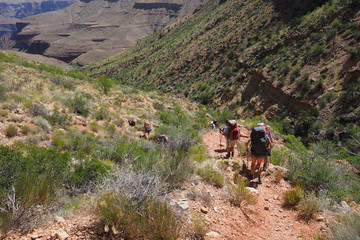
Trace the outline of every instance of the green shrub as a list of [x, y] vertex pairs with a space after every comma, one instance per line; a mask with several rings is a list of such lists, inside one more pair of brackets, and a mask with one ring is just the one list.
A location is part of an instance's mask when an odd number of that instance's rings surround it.
[[96, 121], [92, 122], [90, 124], [90, 129], [94, 132], [98, 132], [98, 131], [100, 127]]
[[203, 214], [199, 213], [195, 213], [193, 214], [192, 214], [190, 219], [192, 224], [192, 233], [195, 239], [204, 239], [206, 232], [207, 234], [208, 229], [208, 225], [206, 222], [206, 220]]
[[313, 218], [318, 211], [319, 213], [320, 208], [320, 204], [319, 201], [314, 193], [309, 193], [311, 194], [307, 194], [304, 198], [301, 199], [296, 208], [298, 212], [300, 218], [304, 219], [305, 220], [309, 220]]
[[30, 132], [30, 127], [25, 125], [21, 127], [21, 130], [24, 135], [28, 135]]
[[42, 117], [40, 116], [38, 116], [33, 119], [34, 124], [38, 126], [39, 128], [43, 130], [47, 133], [50, 133], [51, 129], [51, 127], [48, 121]]
[[18, 130], [17, 126], [16, 126], [12, 124], [11, 124], [7, 126], [5, 130], [5, 134], [6, 136], [11, 138], [12, 137], [16, 136], [18, 134]]
[[34, 104], [31, 109], [31, 111], [32, 115], [36, 117], [37, 116], [41, 116], [45, 118], [48, 116], [48, 110], [43, 106], [39, 104]]
[[99, 110], [95, 111], [94, 112], [93, 114], [96, 119], [96, 120], [100, 120], [109, 119], [110, 115], [108, 108], [104, 107], [100, 107]]
[[89, 108], [89, 96], [81, 92], [76, 92], [74, 96], [68, 100], [66, 104], [72, 109], [74, 113], [82, 115], [86, 117], [88, 116], [90, 111]]
[[355, 78], [349, 77], [343, 82], [343, 90], [339, 98], [339, 104], [341, 105], [341, 109], [344, 111], [348, 112], [352, 111], [358, 107], [360, 103], [360, 76], [359, 78]]
[[0, 101], [4, 101], [6, 98], [6, 96], [7, 90], [3, 84], [0, 84]]
[[97, 82], [99, 86], [103, 92], [103, 93], [107, 95], [109, 92], [113, 84], [111, 79], [108, 78], [104, 76], [100, 76], [97, 81]]
[[284, 166], [285, 166], [290, 158], [293, 157], [293, 154], [287, 150], [287, 148], [275, 146], [272, 150], [271, 163], [275, 165]]
[[55, 107], [53, 112], [51, 114], [50, 113], [48, 118], [51, 124], [56, 125], [60, 127], [65, 128], [70, 124], [70, 118], [66, 115], [60, 113], [57, 107]]
[[220, 188], [224, 186], [224, 176], [220, 173], [216, 171], [209, 165], [208, 165], [201, 169], [198, 169], [197, 173], [203, 180], [212, 184], [217, 187], [221, 187]]
[[252, 195], [248, 189], [246, 188], [248, 184], [248, 182], [242, 178], [241, 177], [237, 179], [237, 184], [236, 186], [232, 186], [232, 190], [230, 196], [230, 202], [236, 206], [242, 206], [242, 203], [245, 202], [252, 205], [257, 203], [257, 199], [256, 196]]
[[287, 206], [294, 206], [299, 203], [302, 197], [303, 193], [301, 187], [297, 186], [284, 192], [282, 197], [284, 205]]
[[86, 155], [86, 154], [80, 152], [75, 155], [76, 162], [73, 166], [73, 170], [69, 173], [69, 179], [70, 183], [74, 185], [78, 188], [87, 187], [88, 189], [88, 184], [97, 182], [101, 176], [106, 176], [108, 169], [109, 171], [108, 167], [96, 158], [90, 155]]
[[166, 203], [167, 202], [161, 202], [157, 200], [148, 200], [143, 206], [139, 208], [138, 203], [124, 196], [113, 193], [105, 193], [100, 198], [97, 203], [96, 213], [100, 218], [103, 224], [109, 225], [116, 229], [120, 233], [121, 237], [128, 239], [137, 239], [141, 238], [150, 239], [178, 239], [180, 232], [180, 226], [179, 222]]
[[331, 222], [330, 227], [330, 234], [329, 239], [332, 240], [342, 240], [359, 239], [360, 237], [360, 214], [358, 213], [351, 213], [347, 215], [346, 215], [341, 218], [339, 222]]
[[8, 115], [8, 111], [4, 109], [0, 109], [0, 117], [7, 117]]
[[339, 19], [335, 19], [332, 23], [332, 27], [335, 29], [340, 30], [341, 29], [343, 25], [341, 20]]

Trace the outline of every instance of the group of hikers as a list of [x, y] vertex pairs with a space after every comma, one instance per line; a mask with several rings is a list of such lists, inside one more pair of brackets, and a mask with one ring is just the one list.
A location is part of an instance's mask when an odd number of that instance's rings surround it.
[[[251, 174], [253, 179], [255, 172], [255, 167], [257, 167], [258, 177], [259, 184], [261, 181], [261, 164], [263, 161], [263, 170], [266, 170], [268, 163], [268, 156], [271, 156], [271, 150], [273, 146], [273, 139], [268, 126], [264, 123], [258, 123], [257, 126], [253, 127], [251, 131], [250, 137], [246, 135], [242, 134], [236, 120], [226, 120], [226, 124], [224, 128], [220, 128], [217, 120], [209, 121], [209, 125], [214, 129], [219, 129], [220, 133], [225, 136], [226, 140], [226, 149], [227, 153], [226, 158], [234, 157], [235, 153], [235, 147], [238, 140], [242, 137], [248, 139], [245, 143], [245, 147], [248, 153], [250, 145], [251, 165]], [[150, 139], [151, 125], [147, 120], [143, 126], [144, 136], [146, 139]], [[169, 140], [167, 136], [163, 134], [156, 136], [157, 141], [165, 145], [169, 143]]]
[[259, 184], [261, 181], [261, 164], [263, 161], [263, 170], [265, 170], [268, 165], [268, 156], [271, 156], [271, 150], [273, 146], [273, 139], [268, 126], [264, 123], [258, 123], [257, 126], [253, 127], [251, 131], [250, 137], [245, 135], [241, 133], [239, 126], [235, 120], [226, 120], [226, 125], [224, 128], [220, 128], [217, 121], [215, 120], [210, 122], [213, 129], [219, 129], [220, 133], [225, 136], [226, 140], [226, 149], [227, 153], [226, 158], [234, 157], [234, 152], [235, 146], [238, 140], [242, 137], [249, 139], [245, 143], [245, 147], [248, 152], [250, 145], [251, 161], [251, 172], [252, 178], [254, 178], [255, 170], [255, 166], [257, 166], [258, 178]]

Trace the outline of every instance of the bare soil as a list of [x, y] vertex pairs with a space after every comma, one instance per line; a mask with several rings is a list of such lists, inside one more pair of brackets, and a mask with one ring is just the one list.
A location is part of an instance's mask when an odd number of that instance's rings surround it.
[[[243, 204], [239, 207], [232, 205], [229, 200], [226, 188], [217, 188], [202, 181], [197, 177], [186, 183], [182, 189], [176, 190], [169, 194], [170, 202], [173, 207], [182, 217], [184, 221], [187, 234], [184, 239], [190, 239], [194, 236], [192, 228], [191, 217], [196, 213], [203, 214], [208, 226], [205, 239], [223, 239], [236, 240], [240, 239], [245, 240], [268, 239], [272, 240], [285, 239], [312, 239], [317, 235], [321, 235], [325, 234], [326, 221], [325, 216], [319, 215], [314, 219], [309, 221], [300, 220], [295, 209], [284, 207], [282, 199], [282, 193], [292, 187], [290, 183], [282, 179], [279, 183], [275, 183], [273, 177], [264, 172], [262, 174], [262, 184], [258, 184], [255, 179], [250, 181], [250, 189], [257, 198], [257, 203], [254, 205]], [[64, 222], [60, 222], [56, 220], [52, 220], [44, 227], [38, 228], [23, 236], [15, 235], [7, 239], [53, 239], [57, 232], [64, 231], [68, 234], [68, 239], [118, 239], [111, 234], [104, 231], [96, 217], [88, 214], [69, 217], [65, 217]], [[221, 137], [219, 132], [209, 131], [204, 136], [204, 142], [213, 161], [218, 166], [217, 162], [226, 160], [227, 164], [225, 170], [221, 170], [231, 183], [234, 172], [233, 167], [235, 162], [239, 164], [249, 164], [245, 156], [239, 156], [236, 151], [235, 158], [225, 159], [224, 157], [226, 153], [224, 149], [225, 138]], [[189, 204], [187, 209], [180, 208], [178, 202], [183, 200]], [[247, 133], [247, 129], [242, 129], [242, 133]], [[242, 137], [240, 141], [246, 141]], [[220, 138], [223, 145], [220, 145]]]

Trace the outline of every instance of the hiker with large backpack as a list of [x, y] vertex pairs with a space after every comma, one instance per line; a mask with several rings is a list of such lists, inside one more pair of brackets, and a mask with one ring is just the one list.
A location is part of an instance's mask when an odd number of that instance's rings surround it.
[[272, 145], [270, 141], [269, 142], [269, 137], [267, 136], [265, 127], [262, 125], [256, 125], [252, 130], [250, 136], [250, 140], [246, 143], [247, 147], [250, 141], [251, 143], [251, 170], [252, 178], [254, 178], [255, 170], [255, 163], [257, 166], [258, 176], [258, 180], [260, 184], [261, 182], [261, 173], [260, 169], [263, 158], [265, 164], [265, 159], [267, 158], [268, 150], [269, 146], [271, 149]]
[[262, 126], [265, 127], [266, 134], [268, 138], [269, 144], [267, 151], [267, 154], [265, 158], [263, 166], [263, 170], [265, 171], [268, 165], [268, 156], [271, 156], [271, 152], [273, 145], [273, 141], [274, 143], [273, 138], [271, 132], [269, 130], [270, 126], [265, 124], [266, 123], [258, 123], [257, 127], [258, 126]]
[[226, 125], [222, 132], [226, 139], [226, 145], [227, 153], [226, 157], [229, 158], [230, 158], [230, 156], [234, 157], [234, 151], [236, 143], [239, 139], [241, 137], [249, 138], [248, 137], [248, 136], [241, 134], [240, 129], [238, 126], [236, 121], [234, 120], [226, 120]]

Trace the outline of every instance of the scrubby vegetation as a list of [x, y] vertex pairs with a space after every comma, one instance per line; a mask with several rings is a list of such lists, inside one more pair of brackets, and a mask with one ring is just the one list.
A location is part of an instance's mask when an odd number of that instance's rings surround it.
[[[181, 186], [196, 169], [196, 163], [201, 163], [207, 156], [198, 131], [207, 126], [205, 114], [206, 110], [191, 106], [186, 108], [188, 104], [172, 97], [154, 92], [144, 93], [137, 90], [116, 85], [108, 85], [108, 79], [93, 80], [76, 72], [67, 72], [53, 67], [31, 64], [13, 55], [0, 53], [3, 70], [4, 92], [0, 103], [1, 113], [6, 129], [6, 141], [2, 142], [13, 146], [0, 146], [0, 226], [3, 236], [15, 229], [25, 231], [42, 221], [38, 218], [34, 218], [34, 214], [39, 211], [52, 214], [60, 210], [64, 203], [85, 192], [97, 196], [96, 211], [103, 223], [113, 228], [113, 234], [119, 237], [158, 239], [176, 239], [181, 232], [181, 223], [163, 197], [172, 189]], [[142, 125], [145, 120], [149, 120], [156, 126], [149, 142], [140, 138], [138, 133], [142, 131]], [[157, 143], [155, 135], [166, 134], [170, 141], [167, 145]], [[153, 109], [144, 102], [151, 105], [153, 100], [165, 107]], [[21, 83], [21, 88], [13, 87]], [[95, 89], [101, 86], [101, 92]], [[124, 105], [125, 101], [131, 106]]]

